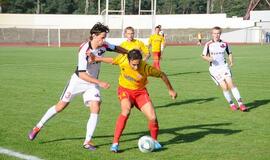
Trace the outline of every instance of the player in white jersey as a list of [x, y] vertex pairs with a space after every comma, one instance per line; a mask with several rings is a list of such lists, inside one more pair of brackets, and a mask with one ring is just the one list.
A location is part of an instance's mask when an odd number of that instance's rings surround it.
[[84, 103], [90, 110], [90, 116], [87, 125], [86, 130], [86, 135], [85, 140], [83, 144], [84, 148], [91, 150], [96, 150], [95, 146], [91, 143], [91, 139], [97, 124], [100, 107], [101, 100], [99, 88], [109, 89], [110, 85], [109, 83], [99, 80], [98, 79], [100, 68], [100, 63], [97, 62], [89, 63], [89, 58], [87, 54], [89, 51], [93, 54], [98, 57], [103, 56], [104, 52], [108, 50], [111, 51], [115, 51], [121, 53], [127, 53], [127, 51], [121, 47], [110, 44], [105, 41], [106, 36], [109, 31], [108, 27], [100, 23], [96, 23], [90, 31], [90, 40], [82, 44], [79, 51], [78, 56], [78, 65], [74, 74], [72, 75], [70, 80], [63, 92], [59, 102], [48, 109], [45, 114], [29, 134], [28, 137], [30, 140], [34, 140], [36, 136], [47, 121], [55, 115], [65, 109], [71, 101], [76, 95], [82, 94], [83, 96]]
[[[237, 105], [235, 105], [231, 97], [231, 95], [230, 91], [231, 91], [238, 104], [240, 110], [243, 111], [247, 111], [248, 109], [243, 103], [239, 92], [237, 88], [233, 82], [230, 68], [228, 68], [233, 66], [233, 60], [232, 53], [227, 43], [222, 41], [220, 38], [221, 34], [221, 28], [219, 27], [216, 27], [212, 28], [212, 40], [206, 43], [202, 54], [202, 58], [210, 63], [210, 67], [209, 68], [210, 74], [215, 83], [220, 86], [223, 91], [224, 96], [230, 105], [230, 108], [234, 111], [238, 109]], [[228, 54], [229, 64], [227, 63], [225, 55]]]

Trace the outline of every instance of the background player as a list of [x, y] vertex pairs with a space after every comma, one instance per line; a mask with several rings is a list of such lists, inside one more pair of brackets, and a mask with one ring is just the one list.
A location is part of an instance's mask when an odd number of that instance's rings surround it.
[[120, 102], [121, 108], [121, 112], [117, 120], [115, 130], [113, 143], [111, 147], [112, 152], [119, 152], [119, 140], [121, 136], [127, 122], [132, 107], [134, 106], [142, 112], [146, 117], [148, 121], [148, 125], [150, 132], [151, 136], [155, 141], [155, 150], [163, 148], [157, 140], [158, 133], [159, 127], [155, 111], [147, 90], [146, 85], [148, 82], [147, 77], [149, 76], [161, 78], [164, 82], [168, 89], [170, 95], [174, 100], [177, 96], [177, 94], [172, 87], [170, 82], [165, 73], [164, 73], [149, 65], [144, 61], [142, 61], [142, 55], [140, 50], [133, 50], [129, 51], [128, 55], [120, 54], [116, 58], [95, 57], [95, 61], [100, 61], [108, 63], [111, 63], [115, 65], [119, 65], [120, 69], [119, 84], [118, 91], [118, 95]]
[[149, 59], [150, 55], [148, 48], [143, 42], [139, 40], [134, 38], [134, 34], [135, 32], [133, 27], [129, 26], [130, 27], [126, 27], [124, 31], [125, 37], [126, 37], [126, 41], [122, 42], [120, 46], [124, 48], [129, 51], [133, 49], [137, 49], [141, 51], [143, 55], [143, 60], [145, 61]]
[[83, 146], [87, 149], [92, 150], [96, 149], [90, 141], [94, 132], [98, 120], [98, 116], [100, 109], [101, 98], [100, 95], [99, 87], [106, 89], [110, 87], [109, 83], [98, 80], [98, 78], [100, 67], [100, 63], [96, 62], [92, 63], [88, 63], [88, 57], [85, 53], [90, 51], [94, 55], [99, 57], [103, 55], [106, 50], [115, 51], [123, 53], [127, 52], [126, 50], [120, 47], [112, 45], [104, 41], [109, 30], [109, 28], [100, 23], [96, 23], [90, 31], [90, 40], [82, 44], [79, 51], [78, 58], [78, 65], [75, 72], [72, 76], [67, 86], [66, 86], [58, 103], [49, 108], [45, 114], [29, 134], [28, 136], [30, 140], [34, 140], [37, 135], [46, 122], [55, 115], [65, 109], [73, 98], [79, 94], [83, 94], [84, 104], [89, 108], [91, 113], [87, 124], [87, 128], [85, 140]]
[[165, 44], [165, 40], [163, 36], [161, 35], [160, 34], [161, 28], [160, 28], [161, 26], [159, 25], [155, 27], [155, 34], [151, 35], [149, 39], [148, 44], [149, 48], [151, 47], [152, 54], [153, 58], [153, 66], [157, 68], [159, 71], [160, 69], [160, 62], [163, 50], [164, 50]]
[[197, 35], [198, 43], [197, 43], [200, 47], [202, 44], [202, 33], [200, 31]]
[[224, 96], [230, 105], [231, 110], [237, 110], [238, 108], [234, 103], [231, 97], [230, 91], [231, 91], [238, 104], [241, 111], [247, 111], [247, 107], [243, 104], [242, 99], [239, 92], [237, 88], [234, 84], [232, 80], [232, 77], [230, 69], [226, 61], [225, 54], [226, 53], [228, 54], [230, 67], [234, 66], [233, 65], [233, 60], [232, 53], [228, 45], [228, 43], [224, 42], [220, 39], [221, 33], [221, 28], [216, 26], [217, 27], [212, 28], [212, 40], [206, 43], [202, 54], [202, 58], [210, 63], [210, 67], [209, 68], [210, 74], [215, 83], [220, 86], [223, 91]]

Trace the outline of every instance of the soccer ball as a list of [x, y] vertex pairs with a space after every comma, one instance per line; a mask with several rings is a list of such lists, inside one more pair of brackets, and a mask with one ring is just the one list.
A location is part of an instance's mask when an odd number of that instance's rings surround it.
[[152, 152], [154, 149], [154, 140], [149, 136], [143, 136], [139, 139], [138, 143], [138, 147], [141, 152], [145, 153]]

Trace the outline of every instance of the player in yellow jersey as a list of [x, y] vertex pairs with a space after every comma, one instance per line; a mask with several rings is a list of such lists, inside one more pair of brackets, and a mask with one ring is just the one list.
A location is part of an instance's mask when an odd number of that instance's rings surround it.
[[123, 48], [129, 51], [133, 49], [137, 49], [140, 50], [143, 55], [143, 60], [145, 61], [149, 59], [150, 55], [148, 48], [143, 42], [139, 40], [134, 38], [134, 28], [130, 26], [128, 27], [126, 27], [124, 31], [125, 37], [126, 37], [126, 41], [123, 42], [119, 45]]
[[140, 50], [135, 49], [126, 54], [121, 54], [114, 58], [95, 57], [91, 59], [95, 61], [100, 61], [108, 63], [111, 63], [120, 67], [120, 71], [118, 92], [118, 96], [120, 101], [121, 107], [121, 112], [117, 120], [116, 125], [113, 142], [111, 149], [112, 152], [119, 152], [119, 140], [122, 133], [124, 129], [129, 116], [131, 110], [133, 106], [140, 110], [145, 115], [148, 120], [148, 125], [150, 132], [151, 137], [155, 140], [155, 150], [163, 148], [157, 140], [158, 132], [159, 128], [157, 119], [155, 111], [153, 105], [146, 88], [146, 84], [148, 83], [147, 77], [150, 76], [160, 78], [163, 80], [168, 89], [170, 95], [174, 100], [177, 96], [177, 94], [172, 87], [170, 82], [165, 73], [156, 69], [142, 60], [142, 55]]
[[163, 36], [159, 34], [161, 30], [161, 26], [159, 25], [155, 27], [155, 34], [151, 35], [148, 42], [149, 49], [151, 46], [152, 50], [151, 48], [153, 59], [153, 66], [157, 68], [159, 71], [160, 69], [160, 62], [162, 53], [165, 46], [165, 40]]

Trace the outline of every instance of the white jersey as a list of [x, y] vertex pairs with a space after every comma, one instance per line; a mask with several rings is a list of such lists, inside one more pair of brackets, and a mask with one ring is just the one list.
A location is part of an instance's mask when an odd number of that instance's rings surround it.
[[89, 42], [84, 42], [80, 47], [79, 53], [78, 56], [78, 64], [77, 68], [75, 72], [71, 77], [70, 81], [69, 82], [66, 86], [60, 98], [61, 100], [65, 102], [69, 102], [76, 96], [80, 94], [83, 94], [83, 99], [86, 106], [89, 106], [89, 102], [92, 101], [101, 101], [100, 91], [99, 90], [99, 86], [95, 84], [91, 83], [79, 78], [79, 72], [85, 72], [91, 76], [95, 78], [98, 78], [99, 73], [100, 69], [100, 62], [96, 62], [92, 63], [88, 62], [89, 57], [85, 54], [89, 49], [93, 55], [100, 57], [103, 56], [106, 50], [115, 50], [115, 46], [108, 43], [106, 43], [102, 46], [96, 49], [92, 49]]
[[99, 74], [100, 68], [100, 62], [89, 63], [88, 59], [90, 58], [86, 55], [86, 53], [89, 49], [90, 50], [92, 54], [98, 57], [102, 57], [107, 50], [111, 51], [114, 50], [115, 50], [115, 45], [110, 44], [106, 42], [105, 43], [104, 45], [96, 49], [92, 49], [90, 42], [85, 42], [80, 46], [80, 50], [78, 56], [78, 64], [77, 68], [75, 72], [77, 75], [78, 77], [78, 73], [81, 72], [85, 72], [91, 76], [97, 79]]
[[227, 55], [231, 54], [231, 51], [227, 43], [220, 40], [217, 42], [215, 42], [211, 40], [212, 41], [210, 41], [206, 43], [203, 51], [203, 55], [205, 56], [209, 56], [214, 59], [213, 60], [210, 64], [210, 66], [214, 67], [218, 67], [222, 66], [227, 65], [226, 60], [225, 53], [229, 54]]

